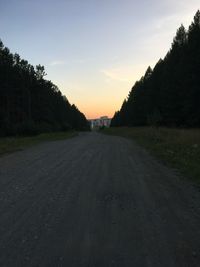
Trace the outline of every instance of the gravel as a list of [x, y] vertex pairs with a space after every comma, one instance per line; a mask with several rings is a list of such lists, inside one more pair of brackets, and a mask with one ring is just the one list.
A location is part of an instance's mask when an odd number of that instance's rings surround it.
[[0, 158], [0, 266], [5, 267], [41, 266], [94, 267], [124, 267], [128, 266], [143, 267], [171, 267], [175, 266], [186, 267], [200, 266], [200, 194], [197, 187], [181, 178], [175, 171], [168, 168], [160, 163], [132, 141], [119, 137], [108, 136], [97, 133], [83, 133], [77, 137], [66, 140], [44, 143], [28, 149], [4, 156]]

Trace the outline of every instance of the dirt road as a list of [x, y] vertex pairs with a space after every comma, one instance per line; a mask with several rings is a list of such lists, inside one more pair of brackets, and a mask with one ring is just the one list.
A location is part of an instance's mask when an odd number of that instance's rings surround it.
[[156, 161], [146, 152], [130, 141], [119, 137], [104, 136], [97, 133], [87, 133], [71, 139], [42, 144], [35, 147], [4, 156], [0, 158], [0, 266], [19, 267], [45, 266], [52, 267], [62, 266], [71, 267], [133, 267], [171, 267], [175, 266], [186, 267], [200, 266], [200, 192], [188, 183], [180, 180], [175, 173]]

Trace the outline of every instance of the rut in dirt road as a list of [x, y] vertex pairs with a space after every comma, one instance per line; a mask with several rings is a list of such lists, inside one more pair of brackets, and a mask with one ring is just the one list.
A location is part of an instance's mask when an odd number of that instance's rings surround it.
[[159, 163], [146, 152], [131, 141], [118, 137], [105, 136], [97, 133], [87, 133], [71, 139], [42, 144], [29, 149], [0, 157], [0, 266], [17, 267], [49, 266], [84, 267], [126, 267], [131, 266], [140, 267], [176, 267], [186, 267], [200, 266], [200, 194], [196, 188], [178, 178], [174, 172]]

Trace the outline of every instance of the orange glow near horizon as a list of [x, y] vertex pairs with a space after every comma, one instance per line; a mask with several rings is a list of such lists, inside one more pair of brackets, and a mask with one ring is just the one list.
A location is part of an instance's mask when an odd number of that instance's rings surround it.
[[[139, 64], [135, 66], [124, 66], [116, 68], [112, 68], [94, 73], [92, 82], [89, 77], [90, 75], [87, 76], [85, 81], [80, 79], [77, 83], [73, 83], [69, 84], [66, 80], [61, 85], [60, 83], [60, 88], [71, 88], [61, 91], [69, 98], [69, 102], [76, 105], [81, 112], [85, 115], [87, 119], [94, 119], [99, 118], [103, 116], [113, 117], [116, 111], [120, 109], [124, 99], [128, 96], [128, 94], [135, 82], [137, 80], [141, 77], [144, 72], [146, 68], [146, 64]], [[99, 74], [101, 79], [99, 81]]]
[[88, 120], [92, 119], [96, 119], [101, 117], [103, 116], [107, 116], [108, 118], [112, 118], [114, 114], [113, 112], [105, 112], [107, 111], [103, 112], [101, 111], [99, 112], [95, 112], [97, 113], [90, 112], [86, 113], [85, 111], [85, 113], [83, 112]]
[[[112, 118], [114, 114], [117, 109], [117, 108], [113, 106], [117, 106], [115, 105], [106, 106], [102, 105], [99, 103], [95, 105], [83, 103], [79, 102], [77, 105], [80, 111], [85, 115], [87, 119], [94, 119], [99, 118], [103, 116], [109, 116], [107, 117]], [[119, 105], [119, 107], [118, 110], [120, 107]]]

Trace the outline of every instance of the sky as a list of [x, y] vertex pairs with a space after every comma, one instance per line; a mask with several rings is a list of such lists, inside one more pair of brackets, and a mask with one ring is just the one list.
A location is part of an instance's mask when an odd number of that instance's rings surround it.
[[46, 78], [58, 86], [62, 93], [83, 112], [88, 119], [96, 118], [105, 115], [112, 117], [115, 111], [120, 109], [122, 102], [127, 96], [135, 82], [140, 79], [149, 65], [153, 67], [159, 59], [164, 57], [169, 49], [177, 30], [181, 24], [188, 28], [196, 12], [200, 7], [199, 0], [145, 0], [139, 1], [131, 0], [6, 0], [0, 0], [0, 38], [3, 42], [13, 53], [17, 52], [20, 56], [34, 66], [38, 64], [44, 65], [47, 74]]

